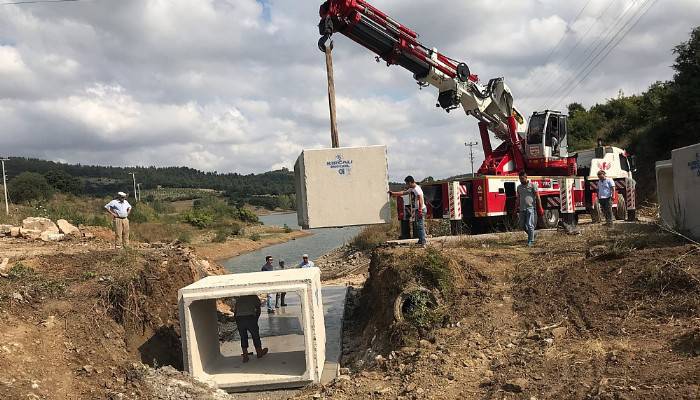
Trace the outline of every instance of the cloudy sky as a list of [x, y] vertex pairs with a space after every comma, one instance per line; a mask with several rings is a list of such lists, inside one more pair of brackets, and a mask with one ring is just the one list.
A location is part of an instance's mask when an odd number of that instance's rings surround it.
[[[118, 165], [185, 165], [205, 170], [246, 173], [291, 167], [302, 148], [318, 148], [330, 145], [324, 58], [316, 47], [319, 0], [84, 0], [75, 3], [0, 5], [0, 153], [87, 164]], [[700, 22], [699, 0], [452, 0], [376, 0], [371, 3], [421, 34], [422, 42], [466, 63], [484, 80], [502, 75], [513, 90], [517, 104], [526, 114], [545, 106], [562, 108], [569, 101], [579, 101], [588, 106], [617, 95], [642, 92], [650, 83], [672, 77], [672, 47], [688, 38], [689, 31]], [[341, 145], [385, 144], [389, 147], [390, 176], [396, 180], [407, 174], [441, 177], [468, 172], [465, 141], [478, 140], [476, 121], [460, 112], [445, 113], [435, 108], [436, 92], [431, 89], [419, 90], [407, 71], [374, 62], [373, 54], [337, 34], [334, 59]], [[590, 74], [586, 73], [607, 51], [618, 39], [624, 39]]]

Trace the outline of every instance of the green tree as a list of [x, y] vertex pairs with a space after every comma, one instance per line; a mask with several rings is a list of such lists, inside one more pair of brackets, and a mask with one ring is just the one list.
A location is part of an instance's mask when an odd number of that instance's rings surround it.
[[46, 200], [50, 198], [53, 192], [52, 188], [48, 183], [44, 176], [40, 174], [31, 172], [24, 172], [17, 176], [8, 183], [8, 191], [10, 196], [13, 201], [23, 203], [38, 200]]
[[44, 174], [44, 175], [48, 184], [58, 191], [63, 193], [80, 194], [83, 188], [80, 179], [76, 178], [64, 171], [59, 169], [53, 169]]

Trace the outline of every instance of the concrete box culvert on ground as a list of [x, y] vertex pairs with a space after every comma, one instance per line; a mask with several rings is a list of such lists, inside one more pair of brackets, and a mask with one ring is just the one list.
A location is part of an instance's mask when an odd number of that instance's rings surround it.
[[352, 147], [304, 150], [298, 158], [294, 166], [298, 224], [306, 229], [360, 225], [381, 224], [390, 222], [391, 214], [388, 192], [388, 167], [386, 146], [366, 146], [362, 147]]
[[672, 150], [672, 159], [656, 162], [657, 195], [660, 216], [663, 222], [672, 228], [679, 230], [688, 234], [696, 240], [700, 239], [700, 215], [697, 211], [700, 207], [700, 143]]
[[[231, 391], [246, 391], [298, 387], [320, 382], [325, 360], [325, 330], [319, 268], [307, 268], [276, 271], [247, 273], [207, 277], [179, 290], [179, 305], [184, 367], [192, 376], [215, 387]], [[239, 296], [286, 292], [288, 298], [296, 293], [299, 298], [299, 324], [303, 333], [303, 339], [298, 334], [290, 335], [290, 342], [302, 343], [303, 349], [270, 348], [270, 353], [261, 359], [252, 357], [249, 363], [243, 363], [240, 354], [240, 347], [230, 354], [224, 354], [220, 347], [216, 301]], [[263, 347], [267, 346], [263, 337]], [[288, 343], [283, 340], [279, 343]]]

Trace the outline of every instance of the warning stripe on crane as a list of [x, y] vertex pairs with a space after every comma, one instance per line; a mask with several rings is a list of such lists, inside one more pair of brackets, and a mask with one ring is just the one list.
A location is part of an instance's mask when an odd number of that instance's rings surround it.
[[462, 186], [456, 181], [448, 183], [449, 208], [450, 220], [462, 220], [462, 215], [461, 202]]
[[636, 210], [636, 181], [632, 178], [626, 178], [626, 187], [625, 196], [627, 203], [627, 210]]
[[553, 196], [547, 196], [546, 199], [546, 207], [549, 208], [559, 208], [560, 204], [560, 198]]
[[562, 178], [560, 188], [560, 203], [561, 201], [560, 212], [563, 213], [571, 213], [575, 212], [575, 207], [573, 199], [573, 194], [574, 180], [570, 178]]
[[468, 195], [467, 186], [463, 184], [459, 184], [459, 191], [460, 195]]

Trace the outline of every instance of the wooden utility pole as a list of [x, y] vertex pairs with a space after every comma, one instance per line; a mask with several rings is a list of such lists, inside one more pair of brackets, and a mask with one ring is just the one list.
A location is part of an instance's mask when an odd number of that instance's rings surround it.
[[7, 189], [6, 179], [5, 166], [5, 161], [9, 161], [9, 159], [7, 158], [2, 158], [0, 161], [2, 164], [3, 182], [4, 194], [6, 213], [6, 215], [9, 215], [9, 207]]
[[133, 188], [134, 198], [135, 202], [138, 202], [137, 193], [136, 182], [135, 177], [135, 173], [131, 172], [133, 173], [129, 173], [132, 175], [133, 183]]
[[471, 166], [471, 175], [473, 178], [474, 174], [474, 163], [473, 146], [475, 146], [479, 144], [478, 142], [465, 142], [464, 145], [469, 147], [469, 155]]
[[333, 42], [329, 40], [329, 44], [324, 46], [324, 50], [326, 63], [328, 86], [328, 95], [330, 115], [331, 137], [332, 147], [336, 148], [340, 147], [339, 142], [338, 131], [336, 119], [336, 108], [335, 95], [334, 80], [332, 56]]

